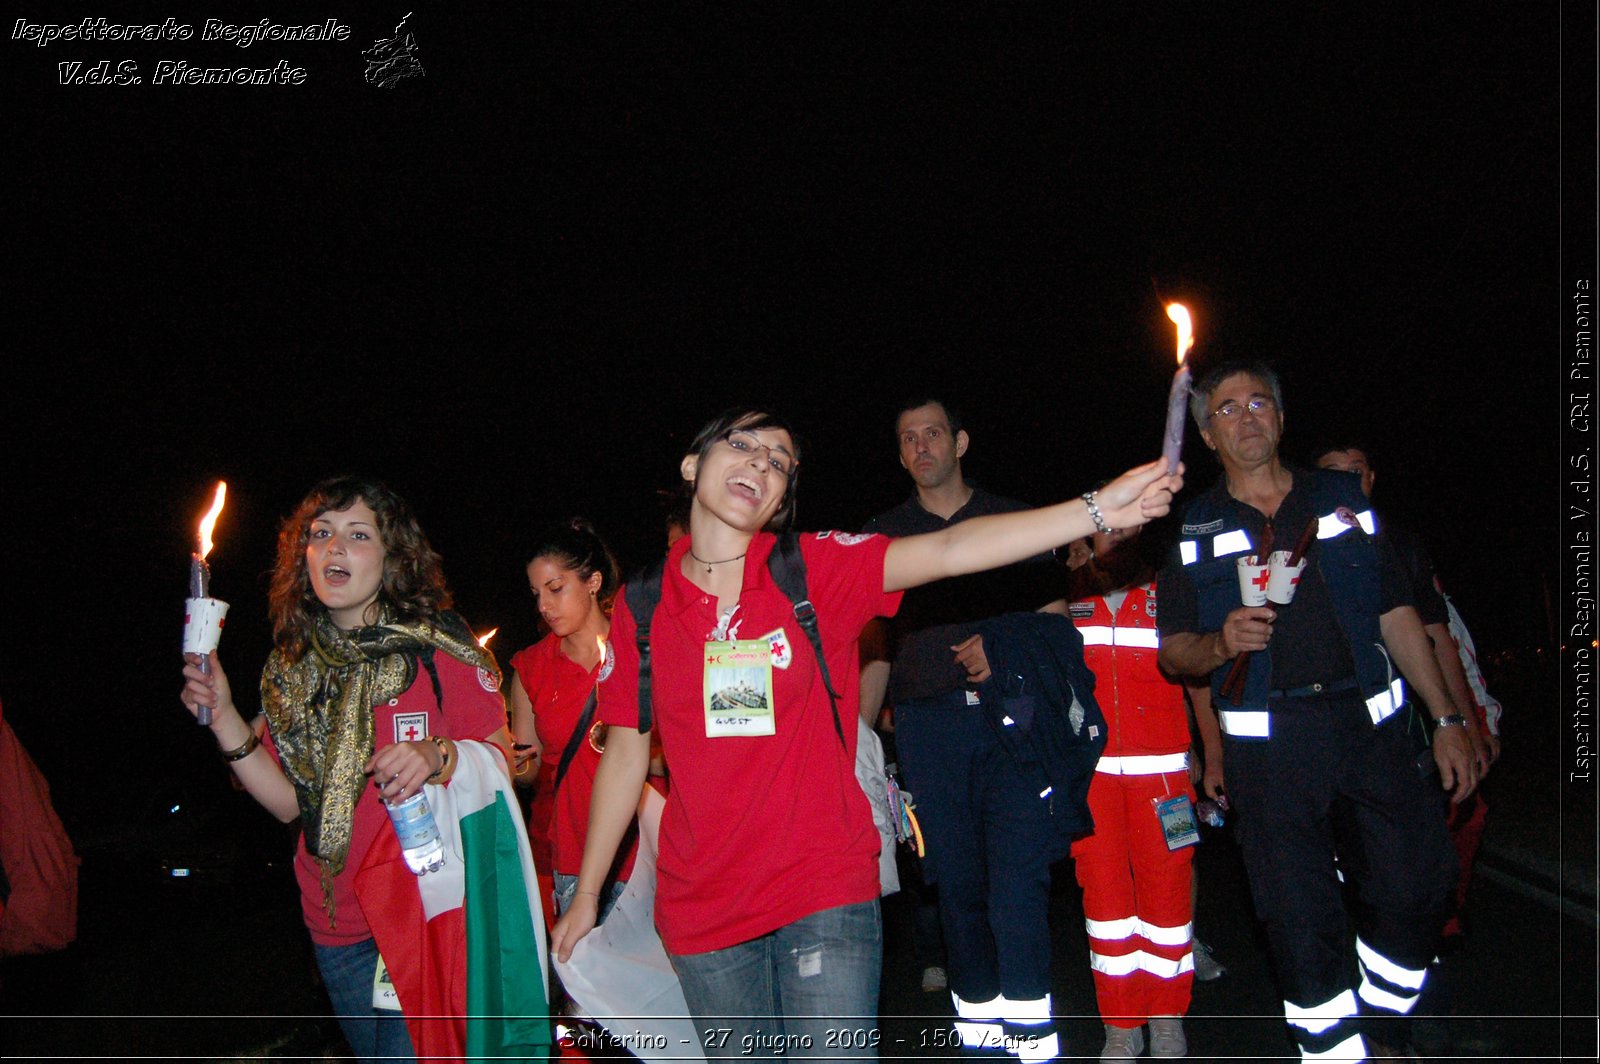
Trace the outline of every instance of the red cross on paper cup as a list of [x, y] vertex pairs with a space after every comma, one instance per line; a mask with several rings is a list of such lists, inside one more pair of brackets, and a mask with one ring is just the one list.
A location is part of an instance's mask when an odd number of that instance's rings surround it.
[[1258, 564], [1254, 556], [1239, 557], [1236, 564], [1242, 604], [1251, 607], [1258, 607], [1266, 604], [1269, 572], [1267, 564]]

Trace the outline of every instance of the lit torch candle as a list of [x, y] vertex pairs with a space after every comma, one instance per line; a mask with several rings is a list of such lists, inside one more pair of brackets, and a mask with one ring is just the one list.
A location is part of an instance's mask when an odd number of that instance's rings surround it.
[[488, 644], [498, 632], [498, 627], [492, 629], [477, 639], [480, 647], [486, 649]]
[[[218, 645], [228, 603], [209, 597], [209, 568], [205, 561], [213, 546], [212, 533], [225, 502], [227, 485], [219, 481], [212, 506], [199, 525], [197, 551], [191, 555], [189, 596], [187, 600], [183, 644], [183, 652], [199, 654], [201, 672], [209, 672], [209, 655]], [[202, 705], [197, 708], [197, 723], [203, 726], [211, 724], [211, 708]]]
[[1163, 449], [1163, 457], [1170, 473], [1176, 471], [1181, 454], [1191, 382], [1190, 368], [1185, 364], [1185, 356], [1193, 345], [1190, 314], [1182, 304], [1173, 303], [1166, 307], [1167, 316], [1177, 325], [1177, 355], [1178, 367], [1171, 386]]

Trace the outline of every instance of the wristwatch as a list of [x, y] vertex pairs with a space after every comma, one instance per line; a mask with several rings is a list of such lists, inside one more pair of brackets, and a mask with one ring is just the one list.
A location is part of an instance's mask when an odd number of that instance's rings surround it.
[[1453, 713], [1435, 718], [1433, 722], [1437, 728], [1458, 727], [1465, 729], [1469, 726], [1467, 718], [1461, 713]]

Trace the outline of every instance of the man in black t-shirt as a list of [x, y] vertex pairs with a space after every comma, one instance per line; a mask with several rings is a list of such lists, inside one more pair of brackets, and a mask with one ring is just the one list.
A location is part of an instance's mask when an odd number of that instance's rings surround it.
[[[912, 793], [927, 845], [925, 875], [937, 884], [957, 1030], [968, 1049], [1008, 1049], [1025, 1062], [1050, 1059], [1060, 1052], [1050, 1007], [1049, 864], [1059, 853], [1050, 812], [1050, 782], [1039, 765], [1018, 763], [1006, 752], [981, 709], [975, 685], [990, 676], [978, 623], [1007, 612], [1030, 611], [1049, 605], [1064, 613], [1065, 573], [1051, 556], [1042, 556], [1018, 564], [909, 589], [889, 630], [893, 663], [888, 677], [899, 763]], [[907, 502], [870, 520], [864, 530], [898, 537], [940, 530], [971, 517], [1028, 509], [1023, 503], [993, 495], [966, 482], [960, 466], [970, 441], [958, 415], [937, 399], [905, 403], [896, 424], [900, 460], [917, 487]], [[863, 714], [875, 718], [884, 683], [870, 664], [863, 674]]]
[[[1222, 728], [1228, 789], [1238, 839], [1282, 990], [1289, 1029], [1304, 1056], [1340, 1060], [1382, 1055], [1380, 1045], [1406, 1041], [1405, 1027], [1363, 1021], [1401, 1018], [1414, 1009], [1439, 938], [1456, 864], [1436, 805], [1440, 780], [1460, 802], [1476, 787], [1476, 770], [1465, 719], [1456, 714], [1392, 547], [1381, 535], [1355, 475], [1293, 467], [1278, 456], [1285, 417], [1277, 375], [1261, 363], [1228, 363], [1210, 370], [1196, 383], [1190, 408], [1204, 440], [1221, 461], [1223, 476], [1184, 510], [1177, 554], [1160, 575], [1160, 663], [1175, 676], [1210, 678], [1211, 702]], [[1259, 550], [1270, 528], [1275, 550], [1292, 551], [1305, 536], [1306, 563], [1291, 602], [1278, 609], [1243, 605], [1238, 562]], [[1431, 757], [1441, 776], [1421, 778], [1406, 731], [1405, 690], [1393, 667], [1401, 669], [1436, 721]], [[1348, 985], [1348, 933], [1353, 921], [1360, 986]], [[1355, 887], [1349, 914], [1335, 872], [1341, 870]], [[1242, 686], [1233, 691], [1225, 679], [1241, 660]]]

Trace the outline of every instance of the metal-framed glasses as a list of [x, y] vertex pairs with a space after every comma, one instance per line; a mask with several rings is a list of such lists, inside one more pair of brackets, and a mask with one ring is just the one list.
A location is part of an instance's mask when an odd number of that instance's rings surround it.
[[736, 429], [729, 432], [723, 438], [733, 449], [743, 455], [751, 456], [764, 452], [769, 466], [783, 476], [789, 476], [794, 470], [797, 464], [796, 459], [786, 451], [763, 444], [758, 438], [748, 431]]
[[1265, 396], [1254, 396], [1244, 403], [1230, 401], [1212, 411], [1212, 416], [1221, 418], [1229, 421], [1237, 419], [1240, 415], [1247, 411], [1253, 415], [1261, 415], [1275, 409], [1275, 403], [1272, 398]]

